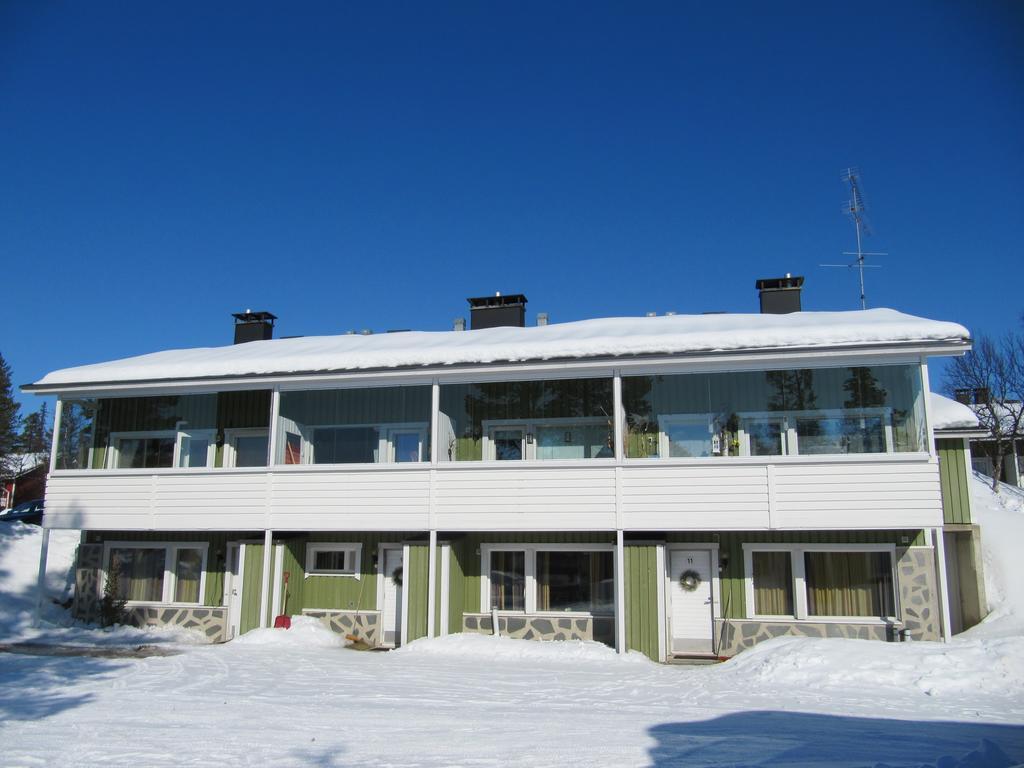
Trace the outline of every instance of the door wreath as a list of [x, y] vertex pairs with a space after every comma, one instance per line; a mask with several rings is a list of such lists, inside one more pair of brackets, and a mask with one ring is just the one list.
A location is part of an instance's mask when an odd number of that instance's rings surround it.
[[403, 583], [403, 566], [399, 565], [392, 571], [391, 578], [396, 587], [402, 587]]
[[689, 592], [695, 591], [701, 585], [701, 579], [699, 573], [692, 569], [688, 569], [683, 572], [679, 578], [679, 583], [682, 589]]

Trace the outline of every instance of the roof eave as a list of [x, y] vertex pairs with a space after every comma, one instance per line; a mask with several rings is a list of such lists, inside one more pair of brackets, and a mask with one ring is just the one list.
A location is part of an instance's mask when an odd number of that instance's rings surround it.
[[963, 438], [974, 439], [989, 436], [989, 431], [979, 428], [954, 427], [952, 428], [934, 428], [935, 438]]
[[682, 361], [757, 357], [774, 358], [784, 355], [873, 354], [884, 355], [899, 354], [929, 356], [959, 356], [970, 350], [973, 343], [969, 338], [863, 344], [723, 350], [697, 350], [675, 353], [540, 359], [470, 363], [398, 366], [382, 368], [351, 368], [170, 378], [67, 382], [50, 384], [26, 384], [19, 387], [22, 392], [40, 395], [54, 395], [126, 389], [149, 388], [166, 385], [178, 388], [193, 386], [207, 387], [213, 384], [272, 383], [312, 377], [321, 378], [344, 375], [420, 374], [443, 373], [448, 374], [507, 367], [515, 368], [539, 365], [621, 366], [638, 366]]

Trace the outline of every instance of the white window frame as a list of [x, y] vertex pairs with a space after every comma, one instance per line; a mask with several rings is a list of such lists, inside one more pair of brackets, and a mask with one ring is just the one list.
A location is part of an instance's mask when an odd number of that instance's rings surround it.
[[178, 458], [180, 450], [180, 444], [179, 433], [175, 430], [146, 430], [144, 431], [133, 431], [111, 432], [109, 436], [109, 449], [106, 463], [108, 469], [133, 469], [128, 467], [119, 467], [121, 451], [120, 442], [126, 440], [158, 439], [171, 438], [175, 440], [175, 446], [173, 454], [171, 467], [161, 467], [143, 468], [148, 470], [176, 468], [178, 463]]
[[[215, 463], [216, 451], [216, 429], [201, 429], [191, 430], [183, 426], [174, 430], [148, 430], [111, 432], [109, 438], [109, 447], [106, 465], [108, 469], [132, 469], [127, 467], [119, 467], [121, 452], [120, 441], [125, 440], [138, 440], [171, 438], [175, 440], [171, 467], [160, 467], [142, 468], [147, 470], [184, 469], [203, 469], [213, 467]], [[194, 436], [206, 438], [208, 442], [207, 453], [207, 463], [201, 467], [180, 467], [184, 441]]]
[[621, 578], [620, 574], [615, 573], [614, 558], [615, 544], [578, 544], [574, 543], [560, 544], [533, 544], [503, 543], [481, 545], [480, 551], [481, 561], [481, 611], [487, 613], [491, 611], [490, 598], [491, 594], [490, 565], [492, 552], [524, 552], [524, 573], [525, 577], [524, 594], [524, 610], [498, 610], [498, 614], [504, 616], [514, 616], [533, 615], [547, 617], [588, 617], [597, 616], [602, 618], [613, 614], [596, 614], [585, 611], [538, 611], [537, 604], [536, 554], [541, 551], [556, 552], [613, 552], [613, 578]]
[[[386, 457], [386, 463], [422, 463], [429, 460], [429, 456], [424, 457], [424, 450], [427, 444], [428, 425], [421, 422], [409, 422], [411, 423], [388, 424], [380, 425], [379, 431], [380, 441], [378, 456]], [[415, 433], [419, 439], [418, 450], [418, 462], [396, 462], [396, 452], [394, 439], [396, 434], [410, 434]]]
[[[302, 459], [310, 464], [315, 464], [315, 434], [318, 429], [374, 429], [377, 434], [377, 461], [365, 462], [357, 462], [351, 463], [357, 465], [366, 464], [373, 465], [382, 463], [382, 432], [381, 425], [376, 423], [362, 423], [358, 424], [319, 424], [308, 426], [302, 434], [303, 446]], [[346, 466], [350, 463], [324, 464], [324, 466]]]
[[535, 439], [532, 443], [528, 437], [530, 431], [528, 422], [521, 420], [483, 420], [481, 424], [482, 438], [482, 456], [485, 461], [505, 462], [509, 460], [498, 460], [496, 454], [496, 441], [493, 433], [500, 431], [513, 431], [518, 430], [522, 432], [521, 447], [522, 461], [532, 460], [532, 455], [535, 444]]
[[[361, 579], [361, 556], [362, 544], [353, 542], [309, 542], [306, 546], [306, 559], [305, 578], [312, 576], [344, 577]], [[316, 555], [321, 552], [340, 552], [346, 552], [346, 568], [342, 570], [320, 570], [316, 568]]]
[[[268, 441], [268, 454], [267, 458], [269, 462], [270, 438], [270, 432], [269, 428], [257, 427], [259, 428], [232, 428], [224, 430], [224, 445], [222, 457], [222, 466], [226, 468], [237, 466], [237, 440], [240, 438], [251, 437], [261, 437], [266, 436]], [[268, 464], [258, 465], [265, 467], [269, 465]]]
[[216, 457], [216, 428], [189, 429], [186, 422], [179, 422], [176, 428], [176, 436], [174, 456], [174, 467], [184, 469], [197, 467], [180, 467], [185, 441], [195, 437], [207, 439], [207, 449], [206, 464], [202, 468], [210, 468], [215, 465]]
[[[900, 621], [902, 616], [898, 578], [898, 567], [895, 544], [808, 544], [744, 543], [744, 585], [746, 601], [746, 614], [749, 619], [776, 621], [791, 621], [821, 623], [844, 623], [883, 624]], [[889, 552], [893, 595], [893, 609], [895, 615], [886, 617], [852, 616], [813, 616], [808, 614], [804, 556], [805, 552], [863, 552], [868, 553]], [[752, 556], [754, 552], [788, 552], [790, 556], [794, 608], [795, 616], [764, 615], [755, 613]]]
[[[111, 551], [115, 549], [165, 549], [164, 575], [162, 589], [161, 601], [126, 601], [126, 606], [158, 604], [162, 605], [205, 606], [205, 595], [209, 546], [209, 542], [121, 541], [108, 541], [104, 542], [101, 579], [100, 588], [105, 591], [110, 565]], [[177, 551], [182, 549], [196, 549], [201, 551], [201, 565], [198, 602], [181, 602], [173, 600], [176, 590], [176, 579], [175, 568], [177, 557]]]
[[[658, 416], [659, 442], [658, 440], [659, 457], [677, 459], [683, 458], [704, 459], [718, 458], [722, 455], [721, 445], [716, 453], [714, 441], [717, 434], [713, 429], [713, 419], [712, 414], [663, 414]], [[706, 427], [711, 448], [709, 457], [670, 457], [670, 443], [668, 428], [676, 425], [702, 425]]]
[[789, 449], [792, 455], [800, 455], [799, 437], [797, 430], [797, 420], [803, 418], [844, 419], [869, 418], [880, 416], [882, 421], [885, 449], [881, 454], [861, 453], [855, 453], [805, 454], [815, 456], [842, 456], [853, 455], [857, 456], [890, 455], [895, 453], [895, 445], [892, 415], [893, 409], [887, 406], [877, 407], [833, 409], [815, 409], [800, 411], [785, 411], [781, 412], [787, 420], [787, 441]]
[[[839, 409], [813, 409], [798, 411], [784, 411], [736, 412], [739, 422], [737, 434], [740, 457], [751, 457], [749, 433], [744, 429], [745, 424], [755, 421], [769, 421], [779, 423], [783, 437], [780, 454], [755, 457], [767, 460], [788, 455], [800, 455], [797, 420], [810, 418], [831, 419], [851, 419], [881, 417], [884, 435], [885, 452], [879, 454], [833, 453], [811, 455], [825, 457], [855, 455], [889, 455], [895, 453], [895, 441], [891, 406]], [[691, 457], [696, 460], [728, 457], [727, 447], [719, 444], [716, 451], [716, 436], [720, 442], [722, 437], [714, 429], [717, 414], [705, 413], [687, 414], [671, 413], [658, 415], [658, 459], [680, 459], [688, 457], [673, 457], [669, 455], [670, 447], [668, 428], [675, 425], [697, 425], [706, 424], [711, 445], [711, 455], [707, 457]]]
[[[542, 419], [504, 419], [482, 420], [481, 424], [483, 460], [498, 462], [493, 434], [497, 431], [510, 430], [521, 430], [523, 434], [522, 443], [522, 461], [541, 461], [545, 463], [559, 459], [537, 459], [537, 436], [539, 429], [546, 427], [607, 426], [608, 419], [602, 416], [595, 417], [562, 417]], [[590, 461], [595, 459], [571, 459], [574, 460]], [[608, 457], [609, 461], [614, 457]]]
[[[784, 412], [768, 412], [741, 412], [737, 414], [739, 420], [738, 437], [740, 448], [739, 455], [744, 457], [769, 458], [776, 456], [784, 456], [796, 453], [796, 435], [795, 428], [791, 426]], [[776, 423], [780, 424], [780, 453], [776, 454], [755, 455], [751, 454], [750, 445], [750, 431], [745, 427], [752, 423], [766, 423], [764, 422]]]
[[376, 462], [366, 462], [323, 465], [321, 466], [374, 466], [380, 464], [400, 463], [395, 461], [395, 452], [392, 438], [395, 433], [406, 433], [417, 432], [420, 436], [419, 454], [420, 458], [419, 462], [406, 462], [410, 464], [421, 464], [429, 462], [429, 456], [424, 456], [429, 428], [429, 424], [424, 422], [407, 422], [401, 423], [323, 424], [319, 424], [301, 427], [299, 433], [302, 442], [301, 455], [304, 466], [313, 465], [315, 458], [313, 447], [313, 438], [317, 429], [375, 429], [378, 437], [377, 458]]

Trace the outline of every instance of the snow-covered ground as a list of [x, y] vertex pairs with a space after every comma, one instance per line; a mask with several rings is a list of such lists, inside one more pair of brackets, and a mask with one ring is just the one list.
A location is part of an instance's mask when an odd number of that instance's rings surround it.
[[[989, 620], [949, 643], [888, 644], [853, 640], [780, 639], [762, 645], [723, 665], [674, 668], [655, 664], [634, 653], [621, 658], [600, 644], [535, 642], [462, 635], [417, 642], [390, 654], [349, 650], [313, 622], [300, 622], [293, 631], [259, 630], [225, 646], [181, 645], [182, 636], [122, 629], [112, 633], [65, 626], [61, 609], [48, 610], [42, 629], [31, 629], [38, 531], [19, 525], [0, 534], [0, 637], [65, 642], [162, 643], [182, 652], [176, 655], [120, 659], [0, 655], [0, 766], [68, 765], [483, 766], [940, 766], [944, 768], [999, 768], [1024, 763], [1024, 560], [1012, 547], [1024, 537], [1024, 497], [1007, 492], [997, 499], [978, 481], [974, 487], [975, 512], [984, 527], [988, 594], [995, 610]], [[62, 597], [76, 537], [55, 534], [51, 546], [49, 590]]]

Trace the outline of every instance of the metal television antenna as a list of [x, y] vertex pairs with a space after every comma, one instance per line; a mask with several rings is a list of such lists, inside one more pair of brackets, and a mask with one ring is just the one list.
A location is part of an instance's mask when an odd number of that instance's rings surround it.
[[853, 252], [843, 252], [843, 255], [856, 257], [853, 262], [845, 264], [822, 264], [818, 266], [833, 267], [857, 268], [859, 273], [860, 296], [861, 308], [866, 309], [867, 305], [866, 301], [864, 268], [880, 268], [880, 265], [865, 264], [865, 256], [884, 256], [889, 254], [877, 252], [864, 252], [862, 248], [862, 239], [871, 233], [866, 218], [866, 209], [860, 179], [860, 174], [858, 169], [851, 167], [842, 172], [842, 179], [848, 183], [850, 188], [850, 197], [848, 202], [844, 204], [844, 213], [851, 218], [855, 225], [857, 250]]

